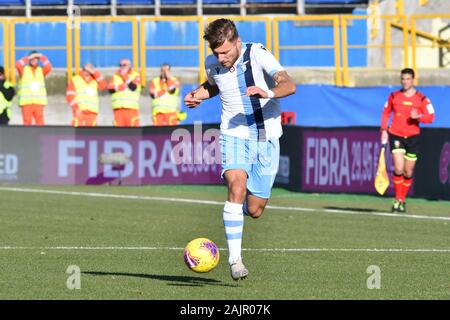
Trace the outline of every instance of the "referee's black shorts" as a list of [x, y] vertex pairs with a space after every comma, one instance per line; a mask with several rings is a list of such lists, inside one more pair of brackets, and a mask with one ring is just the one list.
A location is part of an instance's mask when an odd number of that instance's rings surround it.
[[408, 160], [415, 161], [417, 160], [419, 149], [419, 135], [416, 135], [408, 137], [403, 137], [395, 135], [389, 133], [389, 138], [390, 148], [392, 153], [404, 153], [404, 158]]

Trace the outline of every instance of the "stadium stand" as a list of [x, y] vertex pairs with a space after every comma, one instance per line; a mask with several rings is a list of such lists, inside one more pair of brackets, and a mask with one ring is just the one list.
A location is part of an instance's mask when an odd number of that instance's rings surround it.
[[[196, 9], [197, 14], [203, 14], [203, 10], [214, 9], [214, 14], [224, 14], [237, 13], [241, 15], [252, 14], [275, 13], [300, 14], [307, 13], [350, 13], [355, 8], [368, 5], [369, 0], [204, 0], [200, 2], [197, 0], [162, 0], [158, 1], [152, 0], [63, 0], [0, 0], [0, 11], [9, 10], [7, 15], [25, 15], [29, 17], [34, 14], [33, 10], [37, 8], [40, 15], [54, 15], [57, 10], [65, 9], [68, 5], [72, 4], [80, 7], [85, 15], [105, 14], [104, 10], [109, 10], [112, 15], [120, 14], [120, 9], [125, 10], [127, 15], [134, 14], [148, 14], [161, 15], [166, 14], [187, 15], [193, 15], [192, 8]], [[153, 12], [143, 12], [142, 8], [153, 9]], [[9, 11], [13, 8], [21, 11]], [[230, 9], [238, 10], [230, 13]], [[170, 7], [170, 11], [164, 10]], [[103, 11], [96, 10], [101, 8]]]
[[109, 0], [74, 0], [74, 4], [77, 5], [110, 5], [111, 3], [111, 1]]
[[25, 0], [1, 0], [0, 3], [1, 6], [24, 6], [25, 4]]
[[239, 4], [240, 2], [240, 0], [204, 0], [203, 3], [204, 4]]
[[181, 5], [192, 4], [196, 4], [197, 1], [195, 0], [160, 0], [161, 5], [169, 4], [174, 5]]
[[117, 0], [117, 5], [131, 5], [154, 4], [154, 1], [152, 0]]
[[59, 5], [63, 5], [67, 4], [67, 0], [32, 0], [32, 5], [46, 6]]

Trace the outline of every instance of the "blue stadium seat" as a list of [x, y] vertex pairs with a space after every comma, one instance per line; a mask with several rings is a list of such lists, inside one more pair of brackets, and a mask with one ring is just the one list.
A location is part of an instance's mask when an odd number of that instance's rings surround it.
[[117, 4], [120, 5], [136, 5], [141, 4], [150, 5], [154, 4], [154, 0], [117, 0]]
[[305, 0], [305, 4], [345, 4], [364, 3], [368, 3], [368, 0]]
[[0, 0], [0, 6], [21, 6], [25, 5], [25, 0]]
[[239, 4], [240, 2], [240, 0], [203, 0], [203, 4]]
[[77, 5], [108, 5], [110, 4], [110, 0], [74, 0], [74, 4]]
[[296, 3], [296, 0], [247, 0], [247, 3], [261, 3], [259, 4], [268, 3]]
[[161, 0], [161, 3], [162, 5], [167, 4], [195, 4], [197, 3], [196, 0]]
[[63, 5], [67, 4], [67, 0], [31, 0], [32, 5], [42, 6], [49, 5]]

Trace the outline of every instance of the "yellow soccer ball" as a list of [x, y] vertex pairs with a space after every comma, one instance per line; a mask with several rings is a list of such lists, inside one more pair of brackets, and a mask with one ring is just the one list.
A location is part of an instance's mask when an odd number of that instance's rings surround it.
[[184, 260], [189, 269], [193, 271], [201, 273], [205, 273], [210, 271], [217, 266], [220, 257], [219, 250], [216, 244], [212, 241], [206, 238], [198, 238], [193, 240], [188, 243], [184, 250]]

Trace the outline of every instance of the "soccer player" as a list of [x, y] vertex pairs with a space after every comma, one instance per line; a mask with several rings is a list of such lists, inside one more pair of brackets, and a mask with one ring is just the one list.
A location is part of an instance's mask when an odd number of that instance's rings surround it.
[[[395, 193], [395, 198], [392, 207], [392, 212], [406, 212], [406, 207], [405, 202], [407, 194], [413, 181], [413, 175], [419, 149], [419, 145], [420, 123], [431, 123], [434, 119], [434, 109], [429, 99], [414, 88], [414, 79], [415, 75], [413, 69], [407, 68], [401, 71], [401, 81], [402, 89], [391, 93], [384, 107], [381, 124], [381, 143], [384, 144], [389, 140], [394, 166], [393, 180]], [[391, 124], [388, 129], [388, 123], [392, 112], [393, 116]]]
[[[206, 57], [205, 66], [208, 80], [198, 88], [188, 93], [183, 99], [187, 107], [196, 107], [204, 100], [220, 94], [222, 104], [220, 145], [221, 149], [222, 175], [228, 185], [228, 195], [223, 211], [223, 217], [229, 253], [229, 260], [231, 276], [234, 280], [244, 279], [249, 273], [242, 261], [241, 250], [244, 214], [257, 218], [261, 216], [268, 201], [279, 164], [279, 138], [282, 134], [279, 105], [277, 99], [293, 94], [296, 90], [296, 86], [285, 70], [269, 51], [260, 43], [243, 43], [232, 20], [218, 19], [209, 24], [205, 30], [204, 39], [208, 42], [213, 54]], [[269, 76], [266, 83], [265, 75]]]

